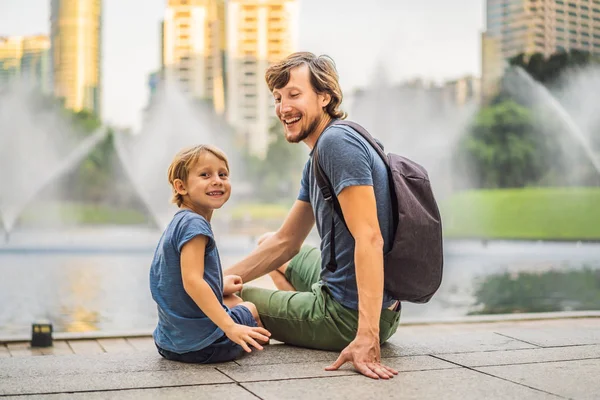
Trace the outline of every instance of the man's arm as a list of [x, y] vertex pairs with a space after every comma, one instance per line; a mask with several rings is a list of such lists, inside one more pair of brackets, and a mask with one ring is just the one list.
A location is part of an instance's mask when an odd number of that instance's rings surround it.
[[274, 270], [293, 258], [299, 251], [304, 241], [310, 232], [314, 224], [314, 217], [311, 205], [307, 202], [297, 200], [290, 211], [279, 230], [273, 235], [267, 239], [258, 247], [242, 260], [224, 271], [224, 275], [240, 275], [245, 283], [264, 275]]
[[333, 370], [338, 368], [346, 362], [352, 361], [356, 369], [364, 375], [375, 379], [382, 378], [387, 379], [397, 372], [392, 369], [380, 364], [379, 324], [383, 300], [384, 282], [383, 251], [384, 242], [381, 233], [377, 215], [377, 209], [374, 191], [372, 186], [348, 186], [337, 196], [348, 228], [355, 241], [355, 264], [359, 306], [359, 314], [358, 327], [356, 338], [343, 351], [339, 358], [327, 370]]

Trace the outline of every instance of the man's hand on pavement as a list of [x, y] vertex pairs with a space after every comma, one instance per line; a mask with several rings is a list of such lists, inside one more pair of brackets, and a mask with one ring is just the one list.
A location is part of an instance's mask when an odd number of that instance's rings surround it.
[[332, 364], [324, 369], [330, 371], [336, 370], [347, 362], [352, 362], [356, 370], [366, 376], [375, 379], [388, 379], [399, 373], [395, 370], [382, 364], [381, 363], [379, 337], [364, 336], [357, 336], [341, 353], [337, 360]]

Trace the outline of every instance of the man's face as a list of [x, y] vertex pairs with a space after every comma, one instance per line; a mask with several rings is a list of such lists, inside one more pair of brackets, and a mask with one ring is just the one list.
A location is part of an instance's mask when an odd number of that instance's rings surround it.
[[297, 143], [304, 140], [313, 133], [323, 118], [327, 115], [323, 107], [327, 105], [329, 97], [315, 92], [310, 82], [310, 72], [307, 65], [302, 65], [291, 70], [289, 81], [286, 86], [280, 89], [274, 89], [273, 94], [276, 106], [276, 115], [283, 124], [286, 140], [291, 143]]

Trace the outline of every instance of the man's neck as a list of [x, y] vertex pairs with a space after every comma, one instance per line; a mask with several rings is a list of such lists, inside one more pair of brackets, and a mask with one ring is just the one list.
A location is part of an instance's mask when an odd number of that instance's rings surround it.
[[316, 144], [320, 136], [328, 125], [329, 125], [332, 119], [329, 114], [325, 114], [317, 126], [314, 130], [303, 142], [308, 146], [311, 151]]

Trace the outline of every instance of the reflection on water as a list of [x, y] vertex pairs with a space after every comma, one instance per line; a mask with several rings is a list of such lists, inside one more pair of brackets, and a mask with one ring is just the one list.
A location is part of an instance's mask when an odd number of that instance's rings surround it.
[[72, 260], [64, 269], [61, 268], [63, 275], [62, 289], [58, 291], [58, 296], [64, 295], [69, 296], [70, 300], [67, 304], [61, 304], [60, 313], [57, 320], [57, 326], [64, 327], [64, 331], [69, 332], [82, 332], [95, 331], [99, 330], [99, 312], [89, 309], [99, 302], [100, 290], [103, 287], [101, 270], [101, 266], [81, 268], [81, 264], [76, 260]]
[[[50, 234], [46, 233], [17, 232], [8, 244], [0, 245], [0, 336], [15, 335], [28, 335], [33, 321], [43, 319], [53, 321], [55, 332], [73, 332], [100, 331], [106, 332], [151, 331], [156, 324], [156, 310], [149, 291], [148, 277], [150, 261], [160, 233], [155, 231], [124, 228], [105, 230], [78, 230]], [[587, 267], [600, 271], [600, 243], [579, 243], [491, 242], [486, 244], [476, 241], [446, 242], [446, 259], [443, 283], [435, 297], [426, 305], [405, 304], [403, 312], [403, 320], [441, 320], [463, 316], [476, 310], [474, 293], [483, 278], [498, 273], [541, 272], [555, 270], [571, 270]], [[228, 266], [250, 251], [253, 245], [252, 239], [247, 237], [222, 236], [217, 233], [223, 265]], [[251, 284], [269, 287], [271, 283], [267, 277]]]
[[148, 273], [149, 257], [139, 254], [128, 255], [92, 254], [88, 255], [63, 253], [59, 254], [50, 253], [6, 254], [0, 253], [0, 305], [0, 334], [26, 334], [33, 320], [46, 319], [52, 321], [56, 332], [74, 331], [78, 332], [96, 330], [108, 331], [145, 329], [152, 326], [155, 312], [148, 290]]
[[62, 308], [61, 311], [60, 318], [57, 322], [57, 327], [64, 326], [64, 332], [81, 332], [98, 331], [98, 312], [90, 311], [80, 306], [76, 306], [72, 309]]

